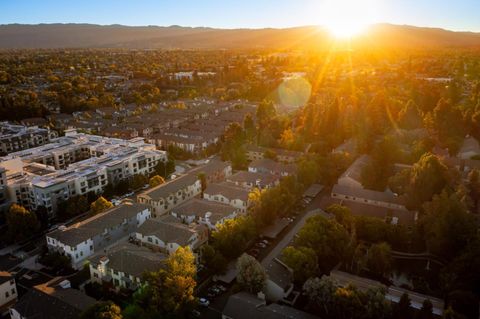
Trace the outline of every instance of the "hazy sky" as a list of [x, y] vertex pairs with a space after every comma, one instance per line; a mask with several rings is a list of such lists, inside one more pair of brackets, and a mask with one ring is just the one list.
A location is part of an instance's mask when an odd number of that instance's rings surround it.
[[[227, 28], [245, 27], [249, 28], [270, 27], [285, 27], [305, 25], [321, 25], [326, 13], [322, 6], [326, 0], [74, 0], [0, 0], [0, 24], [17, 23], [85, 23], [139, 25], [162, 25], [203, 26]], [[389, 22], [389, 23], [439, 27], [454, 30], [480, 31], [480, 0], [340, 0], [365, 3], [371, 22]]]

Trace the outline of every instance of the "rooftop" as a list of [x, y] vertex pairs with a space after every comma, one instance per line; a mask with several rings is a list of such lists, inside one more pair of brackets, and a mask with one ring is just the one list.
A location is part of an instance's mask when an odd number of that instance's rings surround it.
[[225, 182], [219, 183], [212, 183], [208, 185], [203, 194], [207, 194], [211, 196], [217, 195], [221, 195], [231, 200], [235, 199], [239, 199], [243, 201], [247, 201], [248, 199], [249, 192], [242, 188], [238, 187], [231, 183]]

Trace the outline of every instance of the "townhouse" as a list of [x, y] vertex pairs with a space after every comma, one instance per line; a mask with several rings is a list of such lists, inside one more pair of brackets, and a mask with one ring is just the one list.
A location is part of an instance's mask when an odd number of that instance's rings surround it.
[[247, 145], [246, 150], [247, 160], [251, 161], [263, 159], [265, 155], [265, 152], [269, 151], [275, 154], [276, 158], [279, 162], [291, 164], [296, 162], [303, 154], [300, 152], [292, 151], [283, 149], [275, 148], [267, 148], [259, 146], [251, 145]]
[[193, 198], [171, 210], [171, 215], [179, 219], [183, 222], [189, 224], [196, 222], [205, 225], [212, 230], [216, 229], [218, 225], [223, 223], [225, 220], [235, 218], [238, 214], [239, 209], [235, 207], [226, 204], [210, 201], [203, 199]]
[[83, 221], [68, 227], [63, 226], [56, 230], [46, 235], [47, 246], [50, 251], [55, 251], [69, 257], [73, 267], [78, 269], [88, 257], [123, 238], [127, 237], [134, 233], [143, 223], [151, 217], [151, 213], [149, 207], [138, 203], [126, 202], [102, 213], [98, 214]]
[[296, 164], [286, 164], [280, 163], [268, 158], [264, 158], [262, 159], [258, 159], [251, 162], [248, 167], [248, 171], [254, 173], [265, 173], [280, 176], [288, 176], [292, 175], [296, 173]]
[[173, 254], [179, 247], [190, 247], [191, 251], [196, 253], [200, 247], [208, 241], [208, 230], [205, 225], [195, 224], [186, 225], [175, 219], [170, 216], [162, 216], [161, 218], [148, 220], [140, 227], [136, 231], [135, 236], [135, 240], [141, 244], [156, 250], [169, 254]]
[[231, 183], [225, 182], [215, 183], [209, 184], [206, 188], [204, 192], [204, 199], [209, 201], [213, 201], [229, 205], [237, 209], [239, 213], [246, 213], [249, 205], [249, 191], [243, 188], [238, 187]]
[[110, 248], [105, 254], [99, 254], [90, 259], [89, 268], [91, 281], [118, 291], [124, 289], [135, 291], [144, 283], [143, 276], [146, 272], [150, 272], [157, 271], [164, 266], [167, 255], [153, 251], [148, 248], [129, 243], [120, 243]]
[[279, 182], [281, 178], [277, 175], [275, 175], [264, 173], [256, 173], [248, 171], [240, 171], [226, 178], [227, 181], [235, 185], [246, 189], [251, 190], [256, 187], [256, 188], [263, 189], [276, 186]]
[[150, 207], [152, 211], [152, 215], [156, 218], [165, 214], [175, 207], [188, 200], [202, 193], [201, 182], [195, 174], [187, 174], [189, 175], [184, 175], [148, 190], [138, 195], [137, 196], [137, 201]]

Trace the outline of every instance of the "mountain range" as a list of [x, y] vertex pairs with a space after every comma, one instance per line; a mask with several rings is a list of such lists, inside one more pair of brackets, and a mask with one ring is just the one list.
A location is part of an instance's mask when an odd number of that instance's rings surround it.
[[[274, 49], [297, 48], [321, 48], [330, 44], [334, 41], [325, 29], [315, 26], [310, 26], [276, 29], [272, 28], [258, 29], [219, 29], [204, 27], [194, 27], [171, 26], [167, 27], [155, 26], [143, 26], [139, 27], [119, 25], [73, 24], [39, 24], [35, 25], [15, 24], [0, 25], [0, 49], [43, 48], [125, 48], [148, 49], [240, 49], [263, 48]], [[377, 24], [370, 27], [368, 31], [352, 40], [352, 45], [395, 48], [400, 47], [426, 48], [473, 47], [480, 47], [480, 33], [468, 32], [457, 32], [436, 28], [417, 27], [404, 25]]]

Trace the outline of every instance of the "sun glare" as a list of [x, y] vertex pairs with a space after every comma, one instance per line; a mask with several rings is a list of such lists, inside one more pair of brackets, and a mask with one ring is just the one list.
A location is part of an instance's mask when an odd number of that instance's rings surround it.
[[330, 32], [335, 38], [349, 38], [359, 34], [365, 31], [369, 25], [375, 22], [375, 14], [378, 9], [378, 3], [374, 0], [327, 0], [321, 9], [322, 23]]

